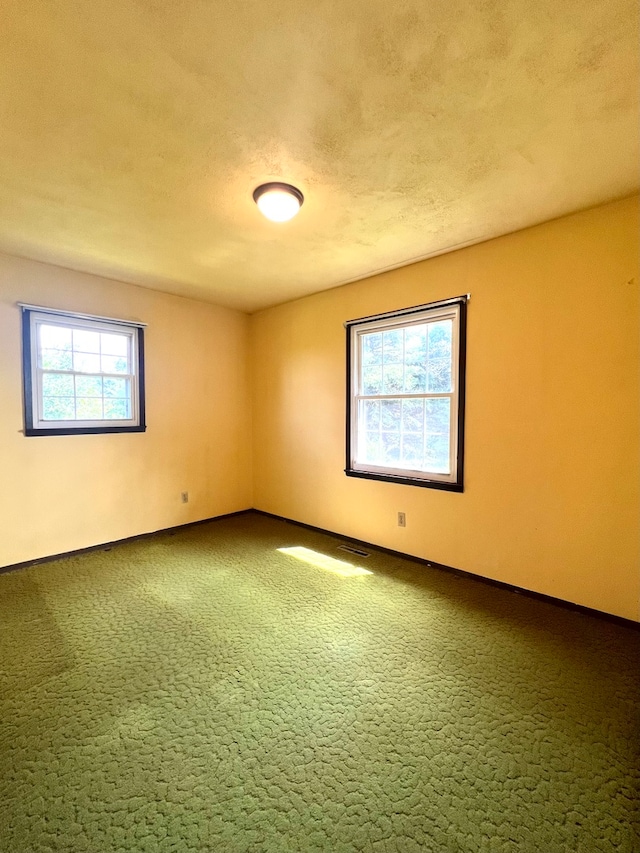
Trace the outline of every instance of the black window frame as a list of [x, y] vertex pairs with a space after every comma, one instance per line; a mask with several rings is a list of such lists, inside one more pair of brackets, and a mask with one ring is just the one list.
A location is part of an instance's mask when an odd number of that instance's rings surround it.
[[[137, 322], [77, 313], [58, 309], [19, 304], [21, 309], [22, 335], [22, 369], [23, 393], [24, 435], [28, 437], [124, 433], [140, 433], [146, 431], [144, 326]], [[135, 371], [135, 388], [131, 398], [135, 403], [136, 423], [91, 426], [85, 421], [76, 427], [67, 422], [63, 427], [43, 427], [37, 425], [37, 418], [34, 418], [34, 388], [33, 384], [34, 366], [33, 358], [37, 358], [37, 351], [33, 353], [32, 340], [32, 324], [35, 316], [46, 315], [51, 316], [53, 323], [57, 318], [63, 326], [65, 321], [85, 321], [88, 326], [95, 322], [97, 329], [101, 323], [122, 327], [134, 335], [136, 343], [134, 357]]]
[[[461, 493], [464, 489], [464, 462], [467, 332], [467, 305], [471, 294], [460, 296], [381, 314], [368, 316], [352, 320], [346, 321], [346, 360], [347, 368], [346, 391], [346, 460], [345, 475], [350, 477], [402, 484]], [[455, 478], [448, 481], [399, 474], [396, 469], [391, 473], [354, 469], [352, 463], [353, 457], [352, 450], [354, 420], [354, 392], [353, 335], [367, 323], [374, 324], [406, 317], [409, 323], [413, 315], [442, 309], [450, 306], [458, 306], [458, 342], [456, 387], [457, 391], [457, 417], [455, 421], [457, 432], [455, 460]]]

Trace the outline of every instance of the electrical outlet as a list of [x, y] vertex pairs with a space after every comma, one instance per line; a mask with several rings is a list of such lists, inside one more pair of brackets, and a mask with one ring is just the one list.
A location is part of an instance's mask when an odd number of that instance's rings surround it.
[[181, 502], [184, 503], [188, 503], [189, 499], [189, 493], [186, 491], [182, 492], [181, 493]]
[[398, 521], [398, 526], [402, 527], [406, 527], [406, 514], [403, 512], [398, 512], [398, 517], [397, 515]]

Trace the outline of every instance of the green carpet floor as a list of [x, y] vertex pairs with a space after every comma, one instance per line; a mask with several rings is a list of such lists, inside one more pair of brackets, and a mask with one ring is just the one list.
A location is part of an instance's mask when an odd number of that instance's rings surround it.
[[[250, 513], [0, 576], [0, 850], [4, 853], [147, 851], [387, 853], [601, 853], [638, 853], [640, 632], [376, 552], [366, 560], [337, 551], [338, 539]], [[277, 549], [300, 546], [365, 567], [371, 574], [344, 577]]]

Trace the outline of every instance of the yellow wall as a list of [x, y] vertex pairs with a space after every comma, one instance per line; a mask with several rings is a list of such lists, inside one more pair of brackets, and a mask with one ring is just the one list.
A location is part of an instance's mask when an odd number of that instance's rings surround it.
[[[640, 618], [639, 481], [638, 200], [634, 197], [264, 311], [252, 317], [254, 421], [254, 507], [634, 620]], [[459, 295], [469, 291], [465, 491], [461, 494], [345, 477], [345, 320]], [[407, 512], [407, 529], [397, 528], [397, 511]]]
[[[251, 507], [251, 413], [248, 365], [248, 317], [242, 313], [54, 267], [0, 255], [0, 527], [0, 565], [7, 565]], [[145, 322], [147, 433], [131, 434], [23, 437], [20, 319], [16, 301]], [[180, 492], [190, 491], [189, 504], [180, 503]]]
[[[253, 507], [632, 619], [640, 619], [638, 199], [628, 199], [262, 312], [251, 318], [234, 311], [54, 267], [0, 255], [0, 566]], [[465, 492], [461, 494], [348, 478], [344, 475], [345, 365], [345, 320], [465, 293], [473, 294], [469, 305]], [[147, 433], [95, 436], [23, 437], [19, 301], [146, 322]], [[249, 334], [253, 357], [253, 469], [249, 359]], [[397, 511], [407, 513], [407, 528], [396, 527]], [[190, 491], [190, 503], [180, 504], [182, 490]]]

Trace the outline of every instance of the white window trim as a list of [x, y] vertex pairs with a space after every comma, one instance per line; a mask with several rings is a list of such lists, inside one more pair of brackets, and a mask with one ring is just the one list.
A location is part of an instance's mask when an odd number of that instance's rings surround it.
[[[349, 409], [347, 475], [409, 483], [423, 486], [461, 491], [463, 487], [463, 431], [464, 397], [464, 346], [465, 324], [466, 296], [446, 301], [348, 322], [350, 369], [348, 380], [348, 405]], [[359, 401], [364, 400], [405, 399], [430, 399], [447, 397], [451, 400], [449, 455], [449, 473], [428, 471], [388, 466], [378, 466], [358, 461], [360, 437], [358, 427]], [[365, 395], [360, 390], [361, 372], [360, 365], [362, 336], [370, 333], [438, 321], [445, 319], [453, 319], [452, 354], [452, 392], [399, 393], [387, 395], [383, 394]], [[461, 355], [463, 360], [462, 369], [460, 361]]]
[[[81, 433], [143, 432], [146, 428], [144, 417], [144, 388], [142, 335], [143, 324], [82, 314], [78, 314], [23, 304], [19, 304], [23, 312], [23, 367], [25, 418], [25, 435], [55, 435]], [[88, 331], [114, 333], [128, 337], [130, 373], [111, 374], [100, 372], [103, 377], [125, 378], [130, 381], [131, 417], [126, 419], [45, 420], [42, 415], [43, 396], [42, 391], [42, 377], [47, 371], [39, 366], [38, 328], [44, 324], [55, 325], [56, 323], [67, 328], [76, 328]], [[76, 371], [57, 370], [53, 372], [77, 375]]]

